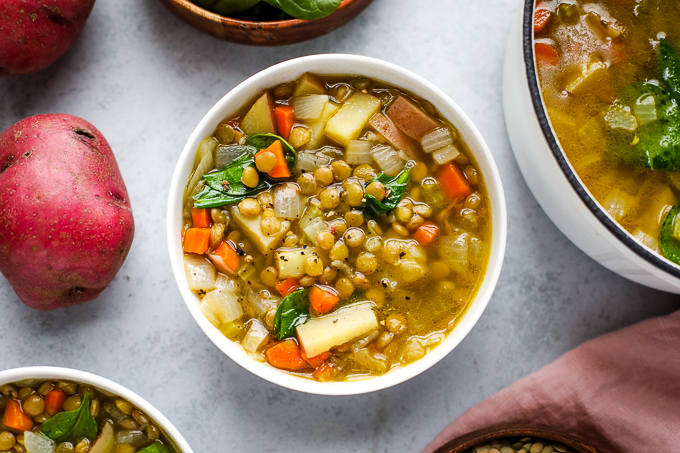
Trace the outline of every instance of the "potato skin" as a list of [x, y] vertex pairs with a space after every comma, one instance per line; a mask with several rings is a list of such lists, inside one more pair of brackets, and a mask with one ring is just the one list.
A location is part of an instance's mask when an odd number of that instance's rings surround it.
[[0, 5], [0, 76], [9, 76], [34, 73], [52, 64], [70, 48], [79, 36], [94, 5], [95, 0], [1, 0]]
[[71, 115], [51, 114], [33, 116], [18, 122], [0, 134], [0, 270], [12, 286], [19, 298], [29, 307], [45, 311], [79, 304], [96, 298], [116, 276], [130, 249], [134, 234], [134, 221], [127, 191], [112, 150], [103, 135], [89, 122]]

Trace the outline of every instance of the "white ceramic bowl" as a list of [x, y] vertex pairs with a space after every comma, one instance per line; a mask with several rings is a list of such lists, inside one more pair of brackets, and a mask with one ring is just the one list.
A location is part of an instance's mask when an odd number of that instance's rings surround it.
[[533, 20], [534, 0], [524, 0], [519, 16], [513, 25], [506, 53], [503, 85], [505, 117], [511, 144], [520, 169], [530, 189], [545, 212], [560, 230], [582, 251], [607, 268], [628, 279], [655, 289], [676, 293], [680, 293], [680, 267], [640, 244], [606, 212], [585, 187], [564, 154], [548, 119], [539, 87], [533, 51]]
[[26, 380], [66, 380], [90, 385], [106, 393], [120, 396], [145, 413], [158, 425], [168, 441], [172, 443], [176, 451], [182, 453], [193, 453], [192, 449], [180, 433], [165, 416], [160, 413], [157, 409], [137, 394], [118, 384], [100, 376], [86, 372], [67, 368], [44, 366], [11, 369], [0, 372], [0, 387], [5, 384], [20, 382]]
[[[275, 384], [303, 392], [328, 395], [345, 395], [365, 393], [386, 388], [412, 378], [435, 364], [457, 346], [470, 331], [481, 316], [491, 297], [500, 273], [505, 250], [507, 229], [505, 200], [499, 174], [491, 153], [479, 132], [462, 110], [443, 92], [424, 79], [398, 66], [376, 59], [356, 55], [326, 54], [300, 58], [284, 62], [269, 68], [251, 77], [233, 89], [210, 110], [192, 133], [181, 154], [171, 183], [167, 216], [168, 245], [173, 272], [183, 298], [191, 314], [204, 332], [219, 349], [247, 370]], [[492, 245], [486, 274], [477, 295], [460, 322], [440, 345], [420, 360], [382, 376], [359, 381], [323, 383], [287, 374], [250, 358], [241, 347], [228, 339], [204, 317], [198, 307], [199, 299], [188, 287], [183, 264], [183, 255], [180, 234], [182, 226], [182, 198], [200, 141], [211, 135], [219, 122], [237, 113], [239, 109], [261, 92], [282, 82], [295, 79], [307, 72], [331, 75], [361, 75], [401, 87], [431, 102], [458, 130], [474, 156], [485, 180], [491, 203], [492, 223]]]

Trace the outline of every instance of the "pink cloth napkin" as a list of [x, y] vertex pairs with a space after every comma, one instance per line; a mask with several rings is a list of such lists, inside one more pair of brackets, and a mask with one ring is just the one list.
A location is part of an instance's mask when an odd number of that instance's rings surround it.
[[577, 437], [591, 444], [601, 453], [654, 451], [665, 452], [680, 452], [680, 311], [668, 316], [652, 319], [590, 341], [569, 352], [551, 364], [492, 396], [469, 410], [443, 430], [422, 452], [430, 453], [451, 439], [474, 430], [504, 423], [524, 423], [547, 426]]

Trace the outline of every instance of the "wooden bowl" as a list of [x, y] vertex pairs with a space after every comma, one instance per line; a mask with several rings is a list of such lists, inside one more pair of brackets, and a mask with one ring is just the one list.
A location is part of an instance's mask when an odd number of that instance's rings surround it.
[[236, 43], [259, 46], [274, 46], [292, 44], [315, 38], [330, 32], [350, 21], [360, 13], [370, 4], [373, 0], [343, 0], [338, 9], [332, 14], [323, 18], [311, 20], [300, 20], [296, 19], [265, 22], [248, 21], [235, 19], [210, 12], [186, 0], [161, 0], [162, 3], [176, 15], [194, 28], [218, 38]]
[[510, 437], [531, 437], [548, 440], [560, 443], [574, 450], [579, 453], [598, 453], [595, 448], [572, 436], [554, 430], [546, 427], [510, 424], [477, 430], [464, 435], [450, 441], [435, 451], [434, 453], [462, 453], [478, 445]]

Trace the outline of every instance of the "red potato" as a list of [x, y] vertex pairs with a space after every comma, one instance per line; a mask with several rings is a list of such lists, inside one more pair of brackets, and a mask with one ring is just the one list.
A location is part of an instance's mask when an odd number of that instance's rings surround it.
[[94, 5], [95, 0], [1, 0], [0, 5], [0, 76], [9, 76], [34, 73], [52, 64], [74, 44], [81, 32]]
[[0, 270], [26, 305], [37, 310], [50, 310], [79, 304], [96, 298], [111, 282], [121, 267], [130, 249], [134, 233], [134, 221], [127, 191], [111, 148], [101, 133], [89, 122], [71, 115], [52, 114], [33, 116], [18, 122], [0, 134]]
[[387, 110], [386, 115], [400, 130], [410, 137], [418, 141], [422, 139], [424, 135], [440, 125], [411, 101], [400, 95]]

